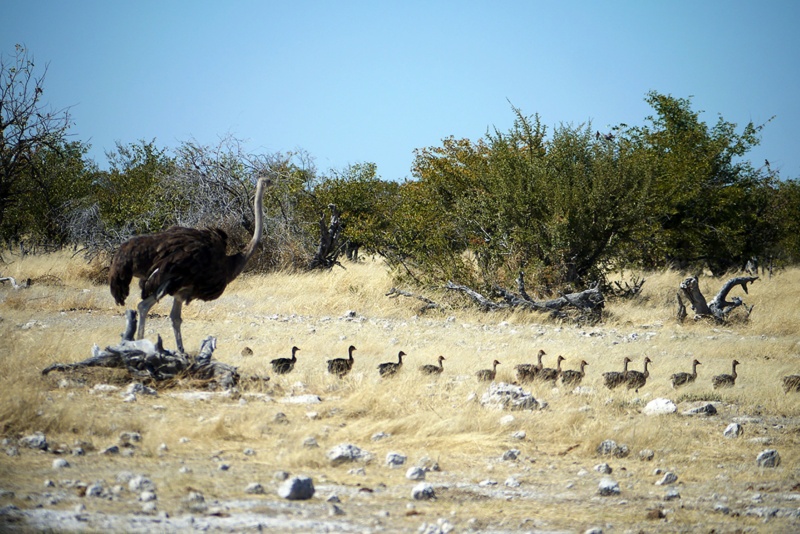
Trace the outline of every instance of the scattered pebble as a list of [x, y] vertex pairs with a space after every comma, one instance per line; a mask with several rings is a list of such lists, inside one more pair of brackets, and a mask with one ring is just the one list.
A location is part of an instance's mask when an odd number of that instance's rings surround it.
[[505, 452], [502, 457], [502, 460], [506, 461], [510, 461], [517, 460], [521, 453], [521, 451], [517, 449], [510, 449]]
[[650, 449], [644, 449], [639, 452], [639, 459], [642, 461], [652, 461], [654, 458], [654, 453], [655, 452]]

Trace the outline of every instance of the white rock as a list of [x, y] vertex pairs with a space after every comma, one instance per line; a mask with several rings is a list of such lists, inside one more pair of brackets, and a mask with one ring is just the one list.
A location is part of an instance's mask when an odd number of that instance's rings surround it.
[[407, 457], [399, 453], [393, 452], [389, 452], [386, 457], [386, 465], [392, 468], [399, 467], [405, 464]]
[[144, 476], [138, 475], [140, 476], [133, 476], [128, 483], [128, 488], [131, 492], [146, 491], [155, 491], [156, 488], [154, 483], [148, 478]]
[[352, 444], [339, 444], [327, 452], [326, 456], [330, 460], [333, 465], [338, 465], [347, 462], [351, 462], [370, 459], [373, 456], [369, 453]]
[[315, 491], [312, 479], [310, 477], [300, 476], [296, 476], [285, 481], [278, 489], [278, 495], [289, 500], [307, 500], [313, 497]]
[[757, 462], [758, 466], [763, 467], [772, 468], [776, 467], [780, 465], [781, 459], [779, 454], [777, 450], [771, 449], [766, 449], [760, 453], [757, 457]]
[[642, 411], [645, 415], [661, 415], [674, 413], [678, 410], [676, 404], [669, 399], [665, 398], [656, 398], [649, 402]]
[[722, 434], [727, 438], [733, 438], [740, 437], [744, 432], [743, 426], [738, 423], [730, 423], [726, 428]]
[[71, 464], [64, 459], [61, 458], [53, 460], [52, 465], [53, 469], [58, 469], [69, 468]]
[[607, 496], [616, 495], [620, 494], [620, 488], [618, 483], [614, 480], [610, 478], [603, 478], [600, 482], [598, 488], [598, 493], [603, 496]]
[[405, 475], [407, 479], [412, 480], [424, 480], [426, 475], [425, 474], [425, 470], [419, 467], [415, 466], [408, 469]]
[[427, 500], [435, 498], [435, 493], [434, 489], [432, 485], [427, 483], [419, 483], [412, 488], [411, 495], [413, 499], [418, 500]]
[[655, 483], [657, 485], [669, 485], [675, 483], [678, 479], [677, 475], [671, 472], [666, 472], [660, 480]]

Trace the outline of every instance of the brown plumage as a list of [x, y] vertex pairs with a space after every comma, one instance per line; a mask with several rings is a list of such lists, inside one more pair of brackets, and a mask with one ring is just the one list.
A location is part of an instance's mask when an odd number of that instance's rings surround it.
[[555, 369], [551, 368], [544, 368], [539, 371], [537, 378], [543, 381], [551, 381], [555, 384], [555, 383], [562, 372], [561, 367], [561, 362], [565, 360], [564, 356], [559, 355], [557, 361], [557, 366]]
[[353, 353], [356, 349], [355, 347], [351, 345], [348, 350], [349, 355], [349, 359], [339, 358], [328, 360], [327, 363], [328, 372], [341, 378], [342, 377], [349, 373], [352, 368], [354, 362]]
[[430, 364], [423, 365], [419, 367], [420, 372], [427, 374], [441, 374], [443, 370], [443, 366], [442, 362], [446, 359], [441, 354], [438, 358], [438, 366]]
[[518, 380], [523, 382], [530, 381], [536, 378], [536, 377], [543, 367], [542, 358], [545, 354], [545, 351], [540, 349], [537, 356], [538, 362], [537, 364], [520, 364], [515, 367]]
[[378, 369], [381, 376], [387, 377], [392, 376], [399, 371], [403, 364], [402, 357], [406, 355], [402, 350], [398, 354], [398, 362], [391, 362], [383, 363], [379, 364]]
[[783, 377], [783, 387], [786, 394], [790, 391], [800, 392], [800, 375], [789, 375]]
[[671, 375], [671, 379], [673, 387], [674, 388], [689, 384], [694, 382], [697, 376], [697, 372], [696, 367], [702, 363], [697, 360], [698, 359], [694, 359], [692, 365], [692, 373], [681, 372]]
[[478, 380], [483, 381], [491, 381], [495, 379], [496, 375], [496, 368], [501, 362], [494, 360], [492, 369], [485, 369], [479, 370], [476, 374]]
[[634, 370], [627, 371], [625, 374], [625, 382], [628, 389], [634, 389], [638, 394], [638, 390], [645, 385], [647, 380], [649, 377], [648, 365], [652, 362], [649, 357], [645, 357], [644, 362], [644, 371], [642, 372]]
[[608, 389], [613, 389], [619, 386], [625, 382], [625, 376], [628, 371], [628, 364], [631, 360], [626, 356], [623, 361], [624, 367], [622, 372], [615, 372], [615, 371], [603, 373], [604, 384]]
[[712, 384], [714, 389], [731, 387], [734, 386], [737, 377], [736, 368], [739, 363], [735, 358], [732, 362], [732, 374], [723, 374], [717, 375], [712, 378]]
[[566, 370], [562, 372], [561, 376], [562, 384], [567, 385], [574, 385], [576, 386], [580, 384], [585, 375], [585, 366], [589, 364], [583, 359], [580, 363], [580, 370]]
[[218, 298], [224, 291], [227, 285], [241, 273], [261, 240], [263, 229], [263, 193], [270, 180], [259, 178], [254, 200], [254, 235], [243, 252], [228, 256], [226, 252], [228, 242], [226, 233], [219, 228], [203, 229], [172, 227], [162, 232], [134, 237], [122, 244], [114, 256], [109, 273], [110, 290], [117, 304], [123, 306], [129, 293], [129, 286], [133, 277], [140, 279], [141, 301], [138, 306], [139, 323], [137, 333], [137, 340], [144, 337], [146, 319], [150, 309], [167, 294], [173, 297], [173, 305], [170, 316], [178, 350], [185, 353], [181, 333], [181, 315], [182, 305], [196, 299], [208, 301]]
[[296, 352], [300, 350], [298, 347], [294, 346], [292, 348], [292, 358], [279, 358], [271, 360], [271, 364], [274, 372], [277, 374], [285, 374], [291, 372], [297, 360], [296, 356]]

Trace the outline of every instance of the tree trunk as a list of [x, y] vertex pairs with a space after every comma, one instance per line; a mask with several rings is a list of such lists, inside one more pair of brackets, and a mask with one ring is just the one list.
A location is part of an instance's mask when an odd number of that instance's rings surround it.
[[319, 222], [320, 232], [320, 239], [317, 251], [308, 266], [309, 270], [320, 268], [330, 268], [338, 263], [337, 259], [341, 251], [340, 239], [342, 228], [341, 220], [336, 206], [332, 204], [328, 206], [331, 211], [330, 223], [326, 224], [325, 219], [325, 213], [321, 214]]
[[729, 293], [736, 285], [741, 285], [744, 292], [748, 293], [747, 284], [758, 280], [757, 276], [734, 277], [727, 281], [711, 301], [707, 302], [699, 288], [698, 278], [694, 277], [687, 278], [679, 285], [678, 300], [678, 318], [681, 322], [687, 315], [686, 309], [681, 296], [686, 297], [695, 313], [695, 320], [706, 317], [710, 317], [719, 322], [726, 321], [730, 312], [742, 305], [746, 311], [747, 318], [752, 311], [754, 306], [747, 307], [739, 297], [732, 297], [731, 301], [726, 300]]

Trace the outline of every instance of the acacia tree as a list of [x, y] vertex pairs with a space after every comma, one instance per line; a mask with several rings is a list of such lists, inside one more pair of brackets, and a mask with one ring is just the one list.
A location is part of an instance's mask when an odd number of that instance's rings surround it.
[[61, 153], [71, 121], [68, 109], [55, 109], [44, 102], [44, 83], [47, 70], [46, 66], [37, 73], [33, 58], [24, 47], [16, 44], [13, 56], [0, 55], [0, 230], [2, 239], [7, 242], [19, 240], [26, 229], [18, 225], [19, 219], [12, 224], [6, 219], [10, 209], [31, 199], [26, 195], [25, 180], [35, 174], [42, 175], [36, 168], [44, 160], [36, 154], [42, 150], [50, 150], [56, 157]]

